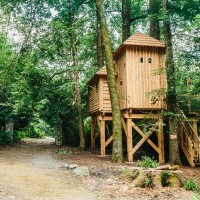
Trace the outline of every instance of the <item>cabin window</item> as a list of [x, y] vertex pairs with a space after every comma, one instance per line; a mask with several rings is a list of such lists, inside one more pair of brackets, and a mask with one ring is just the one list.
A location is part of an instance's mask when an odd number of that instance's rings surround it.
[[122, 81], [120, 81], [120, 85], [122, 85]]
[[152, 63], [152, 59], [150, 58], [148, 58], [148, 63]]
[[143, 58], [141, 56], [140, 61], [142, 64], [143, 62]]

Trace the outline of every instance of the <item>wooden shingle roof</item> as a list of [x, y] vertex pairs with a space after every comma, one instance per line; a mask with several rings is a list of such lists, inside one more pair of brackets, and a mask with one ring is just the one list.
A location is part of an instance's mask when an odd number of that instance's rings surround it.
[[129, 46], [147, 46], [158, 47], [165, 48], [165, 44], [154, 38], [142, 33], [137, 32], [131, 36], [120, 45], [114, 53], [113, 56], [115, 56], [123, 47], [131, 45]]
[[97, 81], [98, 78], [103, 76], [107, 76], [107, 73], [106, 66], [102, 67], [88, 82], [87, 81], [87, 85], [91, 85], [93, 82]]

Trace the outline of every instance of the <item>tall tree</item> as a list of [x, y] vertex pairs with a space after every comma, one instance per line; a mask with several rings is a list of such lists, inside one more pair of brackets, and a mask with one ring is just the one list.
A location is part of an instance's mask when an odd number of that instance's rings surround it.
[[113, 57], [111, 47], [107, 25], [107, 24], [103, 9], [102, 2], [101, 0], [95, 0], [96, 8], [99, 15], [100, 22], [103, 41], [105, 53], [105, 58], [107, 70], [107, 74], [108, 82], [110, 93], [112, 110], [112, 114], [113, 122], [112, 120], [113, 127], [113, 131], [112, 129], [113, 135], [113, 141], [112, 158], [113, 162], [121, 162], [123, 161], [122, 140], [122, 132], [121, 117], [120, 106], [117, 87], [116, 80], [116, 74], [114, 66]]
[[160, 0], [149, 0], [149, 4], [150, 16], [150, 36], [155, 38], [159, 40], [160, 40], [160, 28], [158, 16], [160, 8]]
[[74, 17], [73, 3], [72, 1], [68, 1], [69, 5], [69, 12], [70, 30], [71, 28], [70, 35], [70, 41], [71, 49], [73, 60], [73, 69], [72, 71], [74, 84], [75, 94], [75, 100], [78, 113], [78, 123], [79, 129], [80, 143], [80, 147], [81, 149], [85, 149], [85, 145], [84, 128], [83, 121], [82, 106], [81, 101], [80, 84], [78, 68], [78, 56], [76, 44], [77, 44], [77, 33], [76, 33]]
[[100, 21], [98, 12], [96, 12], [96, 43], [97, 49], [96, 47], [97, 53], [97, 66], [100, 68], [104, 66], [104, 57], [103, 48], [102, 33], [101, 35]]
[[176, 115], [177, 111], [177, 101], [176, 90], [175, 77], [174, 60], [173, 56], [172, 37], [170, 21], [170, 17], [168, 11], [168, 0], [163, 0], [163, 4], [164, 20], [163, 19], [164, 32], [166, 48], [166, 59], [165, 63], [166, 67], [167, 83], [167, 107], [169, 114], [170, 112], [169, 121], [169, 162], [173, 164], [180, 164], [179, 148], [178, 139], [178, 120]]
[[130, 34], [131, 18], [131, 11], [130, 13], [131, 7], [131, 0], [122, 0], [122, 42], [126, 40], [129, 36], [130, 38]]

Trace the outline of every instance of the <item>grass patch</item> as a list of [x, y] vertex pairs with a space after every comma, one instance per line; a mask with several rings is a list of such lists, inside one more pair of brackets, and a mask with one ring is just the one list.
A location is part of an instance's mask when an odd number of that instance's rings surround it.
[[154, 159], [147, 156], [142, 156], [142, 160], [137, 161], [136, 165], [139, 167], [150, 168], [157, 168], [159, 165], [159, 163], [155, 160]]

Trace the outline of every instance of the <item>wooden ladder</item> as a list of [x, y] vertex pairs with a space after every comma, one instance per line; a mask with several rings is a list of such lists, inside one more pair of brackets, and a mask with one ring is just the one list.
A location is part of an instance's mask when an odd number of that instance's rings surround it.
[[197, 133], [193, 128], [189, 122], [186, 116], [182, 110], [178, 107], [178, 113], [180, 114], [181, 118], [181, 119], [179, 122], [180, 125], [179, 130], [179, 143], [190, 165], [193, 167], [198, 164], [200, 163], [200, 138], [199, 138]]

